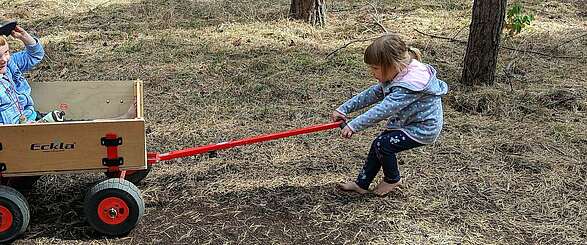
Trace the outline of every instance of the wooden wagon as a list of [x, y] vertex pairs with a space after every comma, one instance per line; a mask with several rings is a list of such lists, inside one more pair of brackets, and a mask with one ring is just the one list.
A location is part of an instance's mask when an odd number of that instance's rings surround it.
[[[87, 192], [84, 202], [84, 213], [89, 224], [103, 234], [116, 236], [128, 233], [138, 224], [144, 212], [144, 202], [138, 189], [135, 185], [147, 176], [153, 164], [161, 161], [207, 153], [213, 154], [218, 150], [341, 127], [346, 124], [342, 121], [334, 122], [281, 132], [163, 153], [147, 152], [145, 140], [145, 122], [143, 118], [143, 85], [141, 81], [83, 81], [79, 82], [52, 82], [31, 84], [36, 107], [40, 111], [51, 111], [57, 109], [65, 112], [66, 121], [62, 122], [0, 126], [0, 205], [0, 242], [9, 241], [25, 231], [30, 220], [29, 207], [25, 197], [19, 192], [19, 188], [30, 187], [41, 175], [95, 171], [106, 173], [107, 179], [96, 184]], [[136, 100], [137, 119], [113, 119], [125, 113]]]
[[[110, 177], [118, 177], [122, 174], [134, 175], [136, 183], [147, 174], [147, 164], [145, 142], [145, 122], [143, 118], [143, 85], [141, 81], [66, 81], [56, 82], [31, 83], [32, 93], [37, 110], [43, 112], [58, 110], [65, 111], [65, 122], [9, 125], [0, 125], [0, 177], [3, 185], [0, 185], [0, 241], [4, 242], [12, 239], [26, 230], [30, 218], [28, 203], [18, 189], [33, 185], [40, 175], [91, 171], [104, 172]], [[84, 205], [85, 214], [89, 223], [98, 231], [110, 235], [125, 234], [137, 225], [144, 211], [144, 203], [139, 191], [134, 184], [122, 178], [110, 178], [97, 184], [87, 192]], [[136, 100], [137, 118], [131, 119], [113, 119], [125, 113]]]

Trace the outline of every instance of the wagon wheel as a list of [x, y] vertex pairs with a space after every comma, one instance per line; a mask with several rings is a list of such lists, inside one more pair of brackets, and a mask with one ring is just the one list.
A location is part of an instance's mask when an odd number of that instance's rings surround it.
[[0, 186], [0, 242], [10, 241], [25, 231], [28, 225], [30, 218], [28, 203], [21, 193], [20, 193], [14, 188], [6, 186]]
[[[127, 170], [125, 175], [125, 179], [136, 185], [139, 185], [142, 180], [147, 177], [147, 176], [150, 172], [152, 168], [152, 165], [147, 164], [147, 169], [141, 170]], [[109, 178], [118, 178], [120, 173], [118, 172], [105, 172], [105, 175]]]
[[137, 187], [129, 181], [118, 178], [112, 178], [99, 183], [90, 189], [86, 195], [84, 203], [84, 212], [89, 224], [96, 230], [101, 233], [112, 236], [124, 235], [130, 232], [139, 222], [144, 212], [144, 202]]

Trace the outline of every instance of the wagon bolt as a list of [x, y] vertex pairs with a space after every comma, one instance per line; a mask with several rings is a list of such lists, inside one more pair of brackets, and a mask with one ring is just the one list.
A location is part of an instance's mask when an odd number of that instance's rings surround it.
[[111, 208], [109, 211], [109, 214], [110, 218], [114, 218], [116, 217], [118, 212], [117, 211], [115, 208]]

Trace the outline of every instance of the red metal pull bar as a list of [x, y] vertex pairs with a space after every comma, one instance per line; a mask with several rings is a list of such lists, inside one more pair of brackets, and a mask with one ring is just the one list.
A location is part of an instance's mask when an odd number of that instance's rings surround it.
[[336, 122], [328, 123], [292, 130], [271, 134], [269, 134], [232, 141], [225, 142], [198, 147], [190, 148], [182, 150], [173, 151], [166, 153], [159, 154], [158, 157], [151, 153], [151, 161], [167, 160], [196, 155], [212, 151], [230, 148], [242, 145], [250, 144], [282, 138], [297, 135], [332, 129], [339, 127], [345, 123], [344, 121], [338, 121]]

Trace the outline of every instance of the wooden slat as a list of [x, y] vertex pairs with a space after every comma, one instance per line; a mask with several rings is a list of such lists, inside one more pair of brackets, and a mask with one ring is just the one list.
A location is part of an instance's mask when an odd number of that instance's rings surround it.
[[143, 103], [144, 99], [143, 92], [143, 85], [142, 81], [136, 81], [135, 84], [136, 87], [135, 92], [135, 96], [137, 99], [137, 117], [140, 118], [144, 118]]
[[134, 101], [137, 94], [137, 89], [142, 89], [142, 85], [137, 86], [137, 82], [143, 84], [139, 81], [58, 81], [54, 82], [37, 82], [31, 83], [32, 92], [31, 92], [37, 111], [46, 112], [54, 110], [62, 110], [66, 112], [65, 119], [72, 120], [104, 119], [117, 117], [126, 113]]

